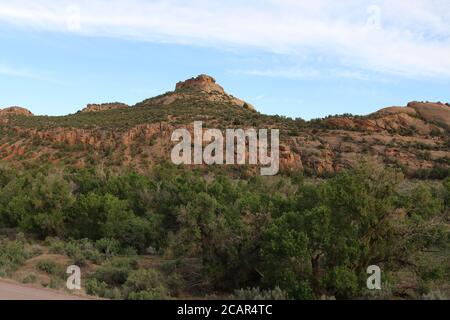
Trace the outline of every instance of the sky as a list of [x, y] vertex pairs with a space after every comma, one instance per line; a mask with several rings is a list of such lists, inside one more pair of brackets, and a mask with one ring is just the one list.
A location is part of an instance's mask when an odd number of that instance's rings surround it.
[[450, 0], [314, 0], [189, 0], [0, 0], [0, 107], [23, 106], [40, 115], [63, 115], [76, 112], [89, 103], [122, 102], [132, 105], [145, 99], [174, 89], [176, 82], [201, 74], [210, 74], [230, 93], [251, 103], [262, 113], [309, 119], [344, 113], [368, 114], [386, 106], [405, 105], [410, 101], [450, 101]]

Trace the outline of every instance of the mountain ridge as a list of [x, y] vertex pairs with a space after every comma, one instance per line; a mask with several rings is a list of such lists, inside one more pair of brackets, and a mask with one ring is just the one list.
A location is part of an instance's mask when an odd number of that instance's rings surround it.
[[46, 163], [81, 166], [100, 164], [118, 167], [129, 167], [142, 170], [160, 161], [169, 159], [172, 145], [171, 134], [178, 127], [188, 127], [191, 131], [193, 121], [204, 121], [204, 128], [277, 128], [281, 130], [281, 168], [290, 171], [300, 171], [320, 175], [332, 174], [353, 166], [362, 157], [368, 157], [390, 166], [396, 166], [409, 173], [431, 171], [437, 169], [447, 172], [450, 165], [450, 105], [441, 103], [413, 102], [404, 107], [388, 107], [366, 116], [342, 115], [307, 121], [277, 116], [270, 116], [259, 113], [249, 104], [228, 94], [212, 77], [201, 75], [177, 84], [175, 90], [162, 95], [145, 100], [130, 107], [120, 103], [88, 105], [84, 112], [59, 117], [33, 116], [21, 109], [0, 113], [0, 162], [7, 162], [18, 166], [33, 163]]

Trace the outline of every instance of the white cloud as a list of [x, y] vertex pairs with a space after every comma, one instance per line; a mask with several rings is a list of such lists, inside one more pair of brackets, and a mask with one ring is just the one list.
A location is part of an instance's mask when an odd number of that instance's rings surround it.
[[380, 73], [366, 72], [362, 70], [347, 68], [337, 68], [329, 66], [328, 67], [306, 68], [295, 65], [290, 67], [278, 68], [257, 69], [239, 70], [234, 70], [230, 73], [273, 78], [297, 79], [306, 80], [315, 80], [335, 78], [336, 79], [350, 79], [362, 81], [381, 82], [388, 82], [389, 80]]
[[31, 69], [26, 67], [13, 65], [4, 62], [0, 62], [0, 76], [5, 76], [12, 77], [23, 78], [42, 81], [49, 82], [55, 84], [60, 84], [60, 82], [54, 79], [53, 75], [47, 71]]
[[233, 72], [239, 74], [244, 74], [257, 76], [277, 78], [298, 79], [306, 79], [317, 78], [322, 75], [320, 70], [311, 68], [307, 69], [298, 68], [294, 66], [289, 68], [264, 69], [240, 70]]
[[[55, 31], [76, 32], [87, 35], [120, 37], [146, 41], [159, 41], [223, 47], [253, 47], [270, 52], [286, 54], [292, 57], [315, 57], [335, 63], [337, 67], [414, 77], [450, 77], [450, 3], [446, 0], [348, 0], [344, 1], [322, 0], [252, 0], [245, 1], [231, 0], [194, 0], [188, 1], [172, 0], [80, 0], [76, 1], [26, 0], [0, 0], [0, 21], [25, 27]], [[310, 74], [311, 70], [301, 71], [297, 65], [291, 70], [285, 70], [281, 76], [303, 72]], [[367, 10], [374, 5], [380, 10]], [[380, 27], [374, 27], [373, 21], [378, 22]]]
[[17, 77], [32, 78], [32, 79], [39, 78], [39, 76], [33, 72], [29, 70], [22, 68], [17, 68], [9, 66], [4, 64], [0, 64], [0, 75], [4, 75]]

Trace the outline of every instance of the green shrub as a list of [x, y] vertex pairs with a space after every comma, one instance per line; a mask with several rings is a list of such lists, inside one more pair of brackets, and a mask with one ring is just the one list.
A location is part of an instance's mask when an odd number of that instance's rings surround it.
[[50, 260], [42, 260], [38, 262], [36, 266], [38, 270], [46, 273], [50, 275], [60, 275], [62, 274], [62, 270], [54, 261]]
[[156, 270], [152, 269], [142, 269], [131, 272], [124, 286], [131, 291], [144, 291], [148, 289], [156, 288], [163, 282], [163, 278], [160, 272]]
[[53, 254], [64, 254], [66, 253], [65, 248], [65, 243], [59, 239], [58, 238], [48, 237], [45, 239], [45, 243], [49, 248], [49, 252]]
[[185, 280], [181, 274], [174, 272], [176, 273], [171, 273], [167, 278], [167, 286], [170, 290], [170, 292], [171, 296], [175, 296], [177, 297], [181, 295], [184, 290], [186, 286]]
[[85, 282], [86, 293], [90, 295], [93, 295], [101, 297], [105, 297], [105, 294], [108, 289], [108, 285], [104, 282], [102, 282], [95, 278], [88, 278]]
[[447, 207], [447, 210], [449, 210], [450, 206], [450, 178], [447, 178], [444, 182], [444, 200]]
[[120, 300], [124, 299], [123, 296], [121, 289], [117, 288], [107, 288], [104, 292], [104, 293], [103, 297], [108, 299], [115, 300]]
[[71, 240], [66, 242], [56, 238], [47, 237], [45, 242], [49, 247], [49, 252], [55, 254], [66, 255], [70, 257], [75, 265], [81, 266], [85, 265], [87, 261], [91, 261], [95, 263], [102, 261], [102, 255], [97, 249], [93, 242], [87, 239], [77, 240]]
[[119, 254], [121, 247], [120, 249], [120, 244], [118, 240], [114, 239], [103, 238], [96, 241], [95, 246], [99, 252], [106, 255], [107, 257], [111, 257], [116, 255]]
[[142, 269], [131, 272], [127, 280], [124, 285], [124, 289], [128, 298], [132, 300], [139, 299], [165, 299], [168, 295], [168, 291], [161, 273], [156, 270], [152, 269]]
[[137, 268], [137, 264], [135, 260], [129, 259], [122, 259], [120, 260], [110, 261], [106, 263], [97, 269], [92, 276], [94, 278], [101, 282], [105, 283], [109, 286], [114, 287], [123, 285], [127, 280], [130, 273]]
[[235, 300], [289, 300], [288, 294], [284, 291], [277, 287], [272, 290], [262, 290], [258, 288], [239, 289], [235, 291], [232, 298]]
[[450, 299], [444, 292], [437, 290], [439, 291], [432, 291], [426, 294], [423, 294], [422, 296], [422, 300], [439, 300], [446, 301]]
[[42, 255], [43, 253], [42, 247], [39, 245], [32, 245], [30, 249], [29, 250], [30, 257], [36, 257]]
[[161, 285], [154, 288], [143, 291], [129, 293], [127, 300], [165, 300], [169, 299], [167, 289], [163, 286]]
[[7, 274], [10, 272], [15, 270], [23, 264], [29, 257], [26, 251], [23, 243], [18, 241], [11, 241], [5, 240], [7, 241], [0, 241], [0, 274]]
[[98, 264], [102, 259], [101, 253], [96, 249], [94, 243], [87, 239], [77, 240], [77, 241], [73, 240], [66, 243], [65, 247], [65, 251], [68, 256], [73, 259], [74, 264], [79, 266], [83, 266], [87, 261], [91, 261]]
[[56, 276], [52, 276], [50, 279], [50, 281], [48, 287], [52, 289], [60, 289], [64, 283], [64, 282], [61, 278]]
[[27, 284], [37, 283], [36, 282], [38, 277], [37, 276], [35, 273], [31, 272], [32, 273], [28, 273], [22, 280], [22, 283]]

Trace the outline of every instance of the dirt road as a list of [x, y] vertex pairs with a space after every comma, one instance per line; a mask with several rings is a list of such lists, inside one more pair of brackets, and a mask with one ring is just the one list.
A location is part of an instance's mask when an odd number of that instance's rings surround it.
[[39, 289], [26, 286], [2, 280], [0, 280], [0, 300], [85, 300], [81, 297], [75, 296], [67, 294], [56, 292], [51, 290]]

